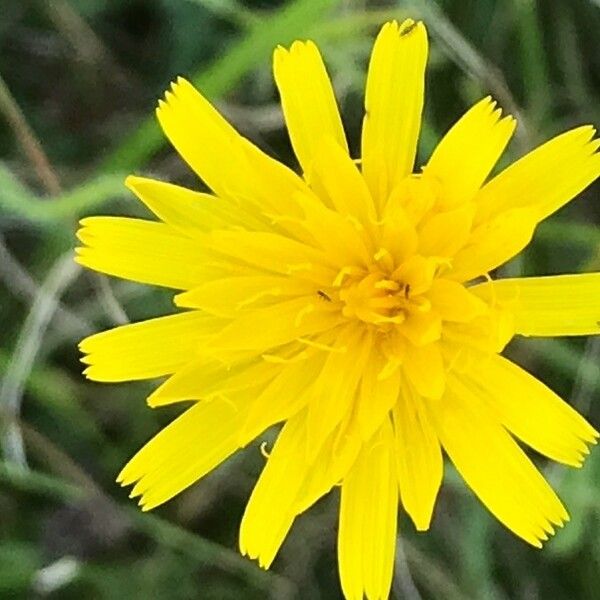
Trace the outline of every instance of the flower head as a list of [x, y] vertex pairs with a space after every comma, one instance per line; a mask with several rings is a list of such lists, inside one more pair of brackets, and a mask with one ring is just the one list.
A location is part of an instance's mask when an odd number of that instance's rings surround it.
[[446, 133], [424, 168], [413, 172], [424, 94], [424, 75], [428, 46], [425, 25], [410, 20], [385, 24], [375, 42], [368, 73], [360, 160], [351, 158], [331, 85], [317, 47], [309, 41], [275, 49], [274, 71], [290, 136], [303, 176], [281, 165], [240, 135], [188, 81], [179, 78], [160, 102], [157, 115], [166, 136], [214, 194], [195, 192], [167, 183], [131, 176], [126, 183], [160, 222], [114, 217], [83, 219], [77, 261], [93, 269], [132, 280], [181, 290], [173, 299], [180, 312], [94, 335], [81, 342], [87, 376], [98, 381], [120, 381], [169, 376], [147, 399], [152, 407], [193, 399], [194, 404], [139, 451], [118, 476], [146, 510], [169, 500], [275, 423], [284, 424], [251, 497], [241, 525], [241, 551], [268, 568], [296, 517], [339, 483], [341, 494], [338, 552], [342, 586], [347, 599], [387, 597], [391, 581], [399, 502], [420, 531], [429, 527], [443, 472], [442, 448], [472, 490], [505, 526], [536, 547], [568, 518], [563, 505], [514, 438], [555, 461], [579, 467], [598, 434], [582, 417], [531, 375], [499, 354], [513, 336], [583, 335], [600, 333], [600, 274], [493, 280], [489, 274], [528, 245], [537, 224], [583, 190], [600, 172], [599, 144], [591, 126], [577, 128], [552, 139], [491, 179], [489, 175], [513, 134], [516, 120], [502, 114], [490, 97], [479, 101]]

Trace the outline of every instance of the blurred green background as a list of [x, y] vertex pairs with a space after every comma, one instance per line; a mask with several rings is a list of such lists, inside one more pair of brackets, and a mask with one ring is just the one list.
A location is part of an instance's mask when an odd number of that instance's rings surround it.
[[[294, 165], [271, 77], [270, 58], [274, 45], [308, 37], [319, 42], [333, 77], [353, 150], [357, 154], [366, 61], [378, 26], [388, 18], [423, 17], [431, 36], [425, 121], [419, 155], [423, 161], [443, 132], [471, 103], [491, 92], [521, 123], [505, 160], [513, 159], [550, 136], [581, 123], [600, 124], [600, 2], [596, 0], [497, 0], [388, 2], [336, 0], [0, 0], [0, 322], [0, 429], [3, 457], [0, 467], [0, 598], [340, 599], [335, 553], [337, 491], [299, 519], [270, 573], [237, 555], [237, 528], [245, 502], [263, 462], [258, 443], [237, 455], [210, 476], [152, 514], [142, 514], [113, 480], [126, 459], [181, 409], [150, 410], [143, 401], [152, 384], [97, 385], [81, 378], [76, 345], [80, 338], [99, 329], [170, 312], [170, 293], [82, 272], [71, 260], [77, 219], [100, 213], [148, 216], [121, 183], [128, 172], [147, 174], [198, 187], [198, 183], [161, 136], [152, 116], [156, 100], [179, 73], [191, 78], [244, 133], [281, 160]], [[396, 599], [600, 599], [600, 451], [596, 449], [581, 472], [538, 462], [568, 505], [572, 522], [539, 552], [506, 532], [469, 493], [449, 467], [430, 534], [416, 534], [406, 516], [402, 516], [393, 594]], [[541, 274], [600, 269], [599, 187], [595, 186], [540, 228], [534, 244], [502, 274]], [[508, 351], [600, 425], [599, 344], [589, 339], [553, 341], [516, 340]]]

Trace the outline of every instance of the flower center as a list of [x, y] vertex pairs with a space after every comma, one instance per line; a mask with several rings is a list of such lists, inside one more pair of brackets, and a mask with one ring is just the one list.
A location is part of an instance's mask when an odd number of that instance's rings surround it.
[[387, 278], [380, 273], [374, 272], [357, 281], [350, 282], [340, 290], [339, 296], [343, 304], [342, 312], [344, 316], [350, 318], [354, 317], [365, 322], [374, 324], [391, 323], [401, 324], [405, 319], [405, 310], [410, 294], [410, 288], [406, 284]]
[[434, 277], [436, 267], [429, 260], [419, 256], [414, 256], [399, 267], [390, 272], [383, 269], [375, 268], [368, 272], [348, 267], [340, 272], [344, 275], [338, 278], [339, 291], [338, 296], [342, 306], [342, 314], [348, 318], [352, 318], [387, 329], [387, 324], [402, 325], [415, 313], [424, 317], [431, 309], [431, 303], [426, 296]]

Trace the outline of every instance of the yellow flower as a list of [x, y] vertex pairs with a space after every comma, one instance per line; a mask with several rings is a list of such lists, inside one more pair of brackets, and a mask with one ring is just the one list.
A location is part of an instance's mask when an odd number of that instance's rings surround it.
[[579, 127], [552, 139], [488, 181], [488, 177], [514, 131], [515, 120], [504, 116], [489, 97], [478, 102], [445, 135], [425, 166], [416, 174], [413, 169], [422, 112], [428, 43], [424, 24], [409, 20], [384, 24], [375, 44], [368, 71], [360, 161], [351, 158], [331, 85], [317, 47], [309, 41], [275, 49], [274, 72], [291, 141], [304, 176], [298, 176], [239, 135], [189, 82], [179, 78], [156, 111], [165, 135], [215, 195], [196, 192], [167, 183], [131, 176], [126, 184], [161, 222], [115, 217], [83, 219], [77, 261], [87, 267], [119, 277], [180, 290], [173, 302], [185, 311], [96, 334], [81, 343], [88, 378], [111, 382], [169, 376], [147, 399], [151, 407], [189, 400], [196, 402], [140, 450], [118, 476], [146, 511], [170, 499], [274, 424], [284, 424], [246, 508], [240, 535], [241, 550], [268, 569], [296, 516], [341, 483], [338, 553], [342, 588], [347, 599], [388, 597], [392, 573], [399, 502], [420, 531], [429, 527], [443, 472], [442, 448], [470, 488], [505, 526], [536, 547], [569, 518], [562, 504], [514, 438], [557, 462], [579, 467], [599, 434], [579, 415], [538, 380], [499, 354], [515, 334], [529, 336], [587, 335], [600, 333], [600, 273], [494, 280], [488, 275], [527, 246], [538, 223], [574, 197], [600, 174], [600, 157], [592, 126]]

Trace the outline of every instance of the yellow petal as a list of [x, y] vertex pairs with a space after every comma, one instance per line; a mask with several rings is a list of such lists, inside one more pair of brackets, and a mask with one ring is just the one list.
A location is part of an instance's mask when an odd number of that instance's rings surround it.
[[[355, 264], [366, 266], [370, 260], [370, 245], [365, 237], [362, 225], [355, 217], [344, 216], [326, 205], [314, 194], [299, 194], [297, 197], [304, 213], [303, 222], [313, 239], [312, 244], [321, 248], [329, 260], [338, 265]], [[324, 190], [322, 195], [327, 195]], [[327, 283], [331, 283], [331, 279]]]
[[600, 273], [579, 274], [511, 279], [503, 279], [485, 283], [472, 287], [470, 291], [488, 302], [497, 303], [501, 306], [506, 306], [514, 315], [516, 333], [534, 336], [555, 336], [588, 335], [600, 333]]
[[[275, 377], [267, 384], [263, 384], [261, 389], [257, 391], [252, 401], [243, 427], [240, 432], [242, 439], [254, 438], [269, 426], [290, 418], [303, 409], [309, 399], [309, 387], [306, 383], [315, 379], [322, 368], [323, 356], [318, 354], [305, 360], [284, 364], [279, 368]], [[275, 371], [274, 367], [271, 363], [271, 374]]]
[[486, 353], [500, 353], [515, 335], [513, 314], [509, 309], [498, 306], [491, 306], [481, 315], [468, 322], [463, 323], [448, 321], [444, 322], [444, 335], [443, 340], [459, 346], [464, 346], [465, 350], [473, 348]]
[[315, 458], [309, 469], [306, 477], [295, 501], [295, 511], [300, 513], [307, 509], [325, 494], [342, 481], [353, 464], [362, 446], [360, 438], [353, 433], [351, 420], [347, 419], [332, 432]]
[[409, 313], [406, 319], [402, 324], [401, 333], [416, 347], [421, 347], [435, 342], [440, 339], [442, 332], [442, 323], [440, 315], [436, 312], [431, 310], [426, 312], [413, 311]]
[[380, 232], [381, 247], [389, 252], [395, 265], [401, 265], [418, 250], [419, 239], [413, 223], [409, 217], [400, 199], [391, 198], [386, 205], [382, 221], [381, 234]]
[[306, 455], [306, 415], [304, 411], [287, 422], [279, 436], [248, 505], [243, 519], [240, 535], [240, 546], [243, 553], [258, 559], [261, 566], [268, 568], [296, 516], [311, 506], [345, 476], [355, 460], [361, 447], [360, 440], [355, 436], [350, 435], [348, 419], [333, 431], [313, 461]]
[[293, 194], [297, 191], [305, 189], [302, 180], [286, 167], [268, 156], [240, 135], [192, 85], [180, 77], [165, 96], [165, 101], [160, 101], [157, 116], [164, 132], [182, 157], [218, 196], [252, 204], [261, 209], [267, 208], [286, 214], [294, 214]]
[[398, 500], [398, 485], [396, 479], [396, 469], [393, 450], [394, 442], [391, 424], [388, 418], [369, 444], [365, 445], [342, 485], [338, 542], [338, 560], [342, 589], [347, 600], [362, 600], [365, 595], [368, 600], [380, 600], [388, 597], [391, 585], [395, 552]]
[[311, 41], [304, 42], [295, 41], [288, 50], [280, 46], [274, 52], [273, 63], [275, 80], [280, 93], [284, 116], [293, 147], [304, 172], [308, 174], [315, 159], [316, 148], [322, 136], [329, 136], [347, 154], [348, 150], [344, 130], [329, 77], [317, 46]]
[[588, 451], [586, 444], [595, 444], [598, 434], [585, 419], [541, 382], [519, 367], [501, 356], [493, 356], [478, 362], [478, 366], [465, 375], [475, 383], [482, 398], [501, 422], [514, 434], [538, 452], [556, 461], [573, 466], [581, 466]]
[[249, 351], [260, 353], [295, 340], [301, 337], [332, 329], [343, 321], [343, 317], [327, 303], [311, 297], [287, 300], [273, 305], [242, 314], [226, 326], [207, 344], [206, 351], [208, 355], [222, 356], [225, 361], [229, 355], [228, 351]]
[[411, 174], [403, 179], [395, 186], [390, 195], [383, 212], [384, 218], [390, 204], [393, 206], [397, 205], [401, 206], [406, 216], [414, 226], [419, 225], [424, 217], [428, 215], [433, 207], [439, 203], [439, 183], [433, 179], [424, 177], [420, 174]]
[[[265, 385], [277, 375], [277, 371], [269, 364], [261, 358], [256, 358], [250, 361], [242, 361], [234, 365], [229, 365], [203, 356], [190, 361], [162, 384], [146, 399], [150, 407], [156, 407], [183, 401], [229, 397], [233, 393]], [[255, 392], [252, 401], [257, 396]]]
[[181, 235], [169, 225], [136, 219], [117, 217], [88, 217], [81, 221], [82, 228], [76, 234], [84, 246], [77, 249], [76, 262], [91, 269], [115, 276], [139, 282], [179, 289], [191, 289], [223, 270], [207, 264], [207, 252], [200, 247], [198, 243]]
[[246, 507], [241, 525], [239, 543], [242, 554], [258, 560], [261, 567], [268, 569], [295, 519], [294, 501], [306, 476], [309, 465], [306, 461], [306, 436], [305, 415], [301, 414], [287, 422], [280, 433]]
[[[289, 275], [298, 268], [299, 275], [308, 277], [315, 273], [319, 280], [328, 284], [332, 281], [337, 272], [337, 268], [332, 265], [330, 257], [313, 247], [277, 233], [254, 231], [232, 231], [218, 230], [202, 236], [201, 241], [203, 246], [221, 255], [242, 266], [247, 265], [281, 274]], [[311, 271], [312, 266], [316, 267]]]
[[266, 226], [254, 216], [249, 215], [245, 210], [226, 199], [218, 198], [212, 195], [193, 191], [186, 188], [165, 182], [136, 176], [128, 176], [125, 182], [126, 186], [156, 215], [164, 222], [186, 235], [193, 235], [195, 231], [209, 231], [213, 229], [225, 229], [242, 226], [261, 229]]
[[408, 19], [400, 25], [395, 21], [385, 24], [377, 37], [370, 60], [366, 86], [365, 109], [362, 136], [362, 170], [372, 195], [380, 210], [384, 207], [391, 192], [400, 181], [412, 172], [420, 127], [424, 96], [424, 78], [428, 49], [428, 44], [425, 26]]
[[503, 171], [482, 188], [476, 199], [478, 206], [477, 222], [492, 218], [500, 213], [515, 208], [534, 207], [538, 222], [554, 212], [577, 195], [600, 175], [600, 156], [596, 151], [600, 143], [598, 140], [591, 141], [596, 131], [590, 126], [584, 126], [572, 130], [558, 136], [534, 150]]
[[309, 283], [287, 277], [266, 275], [228, 277], [207, 282], [189, 291], [177, 295], [174, 300], [175, 304], [180, 307], [201, 309], [212, 314], [234, 318], [240, 314], [244, 309], [252, 309], [272, 303], [279, 299], [297, 296], [304, 296], [314, 293], [314, 285]]
[[488, 273], [511, 259], [527, 246], [531, 240], [537, 223], [535, 212], [530, 208], [517, 208], [501, 213], [493, 219], [482, 223], [474, 229], [466, 245], [455, 256], [452, 260], [452, 267], [447, 277], [459, 281], [468, 281]]
[[423, 223], [419, 231], [419, 254], [426, 256], [432, 256], [449, 258], [454, 256], [469, 240], [475, 209], [472, 203], [467, 202], [455, 209], [443, 212], [437, 212]]
[[417, 530], [423, 531], [429, 528], [437, 495], [441, 484], [443, 472], [443, 461], [439, 441], [427, 412], [423, 407], [424, 399], [415, 394], [411, 386], [404, 384], [397, 403], [394, 408], [393, 415], [396, 449], [396, 464], [402, 505], [414, 522]]
[[562, 526], [568, 516], [562, 504], [543, 477], [474, 391], [449, 374], [447, 390], [443, 402], [437, 403], [429, 413], [444, 449], [467, 484], [496, 518], [517, 535], [534, 546], [541, 547], [541, 542], [554, 533], [554, 525]]
[[375, 208], [368, 188], [355, 163], [332, 138], [323, 136], [315, 146], [313, 153], [315, 157], [315, 162], [309, 178], [311, 185], [316, 183], [327, 204], [331, 206], [343, 217], [357, 221], [361, 230], [372, 231], [376, 216]]
[[399, 266], [393, 274], [394, 278], [409, 288], [407, 294], [410, 298], [421, 294], [429, 289], [433, 281], [439, 263], [436, 259], [424, 257], [420, 255], [413, 255]]
[[496, 104], [490, 97], [486, 97], [473, 106], [445, 135], [437, 146], [424, 170], [425, 176], [435, 178], [441, 183], [443, 191], [442, 200], [446, 206], [452, 207], [471, 200], [484, 182], [504, 150], [514, 131], [516, 123], [512, 117], [501, 118], [501, 109], [495, 109]]
[[380, 375], [383, 371], [387, 361], [386, 357], [378, 353], [373, 352], [371, 357], [364, 370], [361, 381], [359, 398], [355, 410], [355, 418], [362, 440], [368, 441], [379, 428], [396, 402], [398, 397], [400, 386], [400, 372], [397, 368], [389, 377], [381, 378]]
[[462, 322], [468, 322], [483, 314], [487, 311], [487, 305], [478, 296], [473, 294], [462, 285], [454, 281], [439, 278], [434, 280], [427, 295], [435, 311], [440, 314], [441, 318], [445, 321]]
[[435, 342], [424, 346], [413, 346], [409, 347], [404, 357], [403, 368], [406, 375], [418, 393], [427, 398], [438, 399], [444, 394], [446, 376], [444, 363], [439, 343]]
[[327, 437], [336, 426], [345, 419], [352, 408], [355, 395], [359, 385], [361, 375], [369, 358], [373, 342], [373, 337], [370, 331], [363, 332], [361, 327], [348, 327], [338, 335], [335, 344], [336, 351], [331, 352], [327, 358], [319, 375], [312, 385], [309, 393], [311, 398], [308, 410], [308, 449], [310, 456], [314, 457], [321, 448]]
[[117, 480], [124, 486], [137, 482], [131, 493], [131, 498], [141, 495], [140, 504], [143, 510], [149, 510], [165, 502], [195, 482], [214, 468], [240, 447], [237, 433], [246, 413], [244, 403], [214, 399], [197, 403], [186, 411], [147, 443], [127, 464], [121, 472]]
[[85, 355], [81, 361], [89, 365], [84, 372], [87, 377], [96, 381], [111, 382], [153, 378], [173, 373], [197, 356], [199, 345], [220, 325], [220, 321], [197, 311], [193, 311], [126, 325], [92, 335], [81, 342], [79, 348]]

